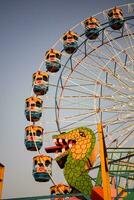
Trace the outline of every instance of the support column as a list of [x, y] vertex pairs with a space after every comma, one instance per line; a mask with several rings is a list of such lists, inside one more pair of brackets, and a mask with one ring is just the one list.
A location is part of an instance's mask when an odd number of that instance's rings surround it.
[[4, 176], [5, 166], [4, 165], [0, 163], [0, 199], [2, 199], [2, 190], [3, 186]]
[[98, 123], [98, 134], [99, 146], [100, 152], [101, 168], [102, 180], [103, 188], [104, 200], [110, 200], [112, 199], [111, 196], [110, 181], [108, 169], [108, 162], [107, 153], [105, 145], [105, 142], [104, 138], [103, 131], [102, 123]]

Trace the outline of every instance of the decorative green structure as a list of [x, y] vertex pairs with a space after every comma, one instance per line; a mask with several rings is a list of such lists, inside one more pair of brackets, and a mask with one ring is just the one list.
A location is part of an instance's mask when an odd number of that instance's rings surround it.
[[116, 183], [117, 193], [117, 197], [114, 199], [116, 200], [122, 197], [123, 198], [126, 200], [128, 199], [129, 200], [134, 199], [130, 197], [134, 197], [134, 148], [132, 147], [122, 147], [118, 148], [107, 148], [109, 160], [109, 171], [111, 178], [114, 177], [115, 177]]
[[[63, 169], [64, 166], [64, 175], [66, 180], [70, 186], [76, 189], [86, 196], [87, 198], [91, 194], [92, 188], [92, 183], [90, 178], [88, 174], [89, 170], [91, 167], [94, 161], [95, 158], [96, 157], [92, 158], [92, 153], [96, 154], [96, 147], [95, 142], [96, 144], [96, 138], [94, 132], [90, 129], [85, 127], [81, 127], [72, 130], [66, 133], [63, 133], [59, 135], [53, 136], [53, 139], [63, 142], [66, 145], [62, 145], [62, 149], [65, 147], [66, 150], [62, 153], [56, 159], [56, 160]], [[68, 145], [68, 150], [67, 148]]]
[[[116, 190], [116, 195], [115, 200], [118, 200], [119, 198], [125, 200], [133, 200], [134, 198], [134, 148], [132, 147], [119, 147], [117, 148], [107, 148], [108, 160], [108, 164], [110, 179], [111, 186], [115, 188]], [[98, 173], [98, 174], [94, 181], [95, 182], [95, 186], [102, 186], [102, 178], [101, 174], [100, 165], [94, 167], [90, 170], [94, 170], [97, 169]], [[112, 183], [114, 179], [114, 184], [112, 184]]]

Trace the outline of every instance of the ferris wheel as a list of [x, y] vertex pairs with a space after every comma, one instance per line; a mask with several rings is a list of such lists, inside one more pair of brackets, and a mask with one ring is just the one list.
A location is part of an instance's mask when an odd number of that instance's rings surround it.
[[[134, 3], [108, 9], [93, 16], [85, 19], [69, 30], [59, 39], [51, 49], [46, 52], [45, 58], [41, 64], [38, 71], [33, 74], [33, 80], [31, 97], [26, 99], [26, 104], [25, 115], [30, 124], [26, 129], [25, 144], [28, 150], [38, 151], [39, 156], [34, 157], [34, 165], [40, 164], [40, 158], [45, 162], [44, 166], [40, 165], [39, 171], [43, 174], [39, 177], [35, 172], [34, 180], [41, 181], [47, 181], [51, 178], [54, 183], [51, 174], [51, 167], [52, 159], [48, 156], [43, 157], [40, 152], [43, 142], [43, 129], [46, 133], [44, 137], [49, 140], [52, 135], [57, 132], [61, 133], [81, 127], [86, 127], [93, 130], [98, 141], [97, 126], [100, 122], [102, 124], [106, 147], [116, 152], [118, 149], [130, 147], [129, 152], [123, 153], [116, 155], [111, 154], [115, 159], [119, 159], [123, 156], [133, 153], [134, 123], [134, 50]], [[134, 156], [128, 160], [134, 163]], [[45, 174], [44, 167], [46, 167], [48, 173]], [[100, 162], [98, 157], [96, 165]], [[134, 187], [132, 180], [130, 185]], [[64, 186], [69, 193], [69, 189]], [[36, 171], [36, 167], [34, 167], [34, 172]], [[126, 159], [124, 162], [129, 162]], [[49, 146], [51, 144], [48, 140]]]

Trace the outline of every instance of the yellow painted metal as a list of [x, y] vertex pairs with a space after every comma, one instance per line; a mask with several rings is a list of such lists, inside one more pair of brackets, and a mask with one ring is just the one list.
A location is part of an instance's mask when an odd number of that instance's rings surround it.
[[40, 77], [44, 76], [48, 78], [49, 76], [49, 74], [47, 72], [41, 71], [40, 70], [36, 72], [32, 75], [33, 79], [37, 79], [35, 78]]
[[113, 199], [111, 197], [110, 180], [108, 170], [108, 161], [105, 153], [105, 149], [103, 135], [103, 130], [102, 123], [98, 123], [98, 136], [99, 142], [100, 152], [101, 168], [102, 178], [103, 188], [104, 200], [109, 200]]
[[42, 154], [38, 155], [34, 157], [33, 158], [34, 161], [37, 161], [37, 163], [41, 163], [46, 161], [46, 160], [50, 161], [50, 164], [52, 162], [52, 158], [51, 157], [46, 155], [45, 155]]
[[34, 103], [39, 102], [42, 104], [43, 104], [43, 100], [40, 98], [32, 96], [32, 97], [27, 98], [25, 101], [25, 103], [29, 103], [30, 104]]
[[5, 168], [4, 165], [0, 163], [0, 199], [2, 199], [2, 191], [3, 187], [4, 175]]
[[31, 133], [35, 133], [36, 136], [38, 129], [42, 134], [44, 130], [42, 127], [33, 125], [29, 125], [31, 126], [27, 126], [25, 129], [26, 133], [28, 130], [28, 133], [33, 132]]

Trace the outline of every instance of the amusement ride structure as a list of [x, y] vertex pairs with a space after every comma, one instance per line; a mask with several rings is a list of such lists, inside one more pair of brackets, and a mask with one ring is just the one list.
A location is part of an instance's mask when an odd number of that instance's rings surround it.
[[[31, 151], [35, 151], [36, 155], [33, 159], [33, 176], [35, 181], [42, 182], [52, 181], [52, 185], [49, 198], [57, 200], [70, 199], [70, 200], [77, 199], [107, 200], [116, 199], [134, 199], [134, 115], [134, 3], [108, 9], [93, 16], [85, 19], [65, 33], [55, 44], [51, 49], [47, 51], [38, 71], [33, 74], [32, 79], [32, 89], [31, 96], [25, 100], [25, 116], [29, 123], [25, 130], [25, 145], [27, 150]], [[65, 178], [68, 184], [56, 183], [52, 176], [51, 166], [54, 160], [58, 163], [59, 167], [63, 169]], [[41, 153], [41, 148], [43, 145], [43, 134], [45, 139], [45, 152]], [[55, 146], [52, 145], [51, 138], [53, 138]], [[50, 153], [56, 157], [49, 157]]]

